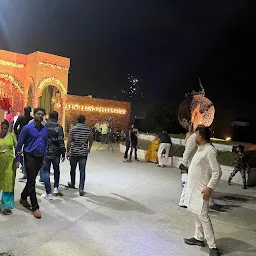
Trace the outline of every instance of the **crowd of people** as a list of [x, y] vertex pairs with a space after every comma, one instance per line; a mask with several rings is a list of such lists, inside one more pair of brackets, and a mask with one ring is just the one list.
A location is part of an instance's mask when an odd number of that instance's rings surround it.
[[[26, 208], [32, 211], [35, 218], [40, 219], [41, 215], [37, 199], [35, 185], [37, 176], [40, 171], [40, 180], [44, 183], [46, 193], [42, 195], [44, 199], [52, 200], [52, 192], [50, 180], [50, 170], [52, 164], [54, 172], [54, 189], [53, 194], [56, 196], [64, 196], [59, 189], [60, 173], [60, 162], [67, 158], [70, 162], [70, 181], [67, 186], [72, 189], [76, 189], [75, 184], [76, 168], [79, 164], [80, 175], [79, 190], [79, 196], [84, 196], [85, 172], [87, 158], [93, 144], [93, 131], [85, 125], [85, 116], [81, 115], [77, 116], [77, 124], [70, 129], [68, 137], [67, 148], [65, 148], [63, 127], [58, 122], [58, 113], [55, 111], [51, 111], [46, 122], [44, 118], [46, 114], [44, 108], [35, 108], [31, 117], [31, 108], [27, 106], [24, 110], [24, 115], [18, 117], [14, 125], [14, 135], [10, 129], [10, 124], [6, 119], [1, 123], [0, 142], [0, 191], [2, 191], [2, 196], [0, 206], [1, 213], [5, 215], [11, 215], [14, 204], [14, 189], [15, 185], [16, 169], [22, 166], [24, 175], [22, 180], [27, 182], [21, 194], [20, 200], [20, 204]], [[30, 203], [27, 201], [30, 197]]]
[[[57, 111], [50, 111], [47, 122], [44, 118], [46, 114], [44, 108], [35, 108], [31, 117], [31, 107], [26, 107], [22, 116], [18, 115], [15, 121], [7, 115], [5, 120], [1, 123], [0, 140], [0, 190], [2, 194], [0, 205], [1, 212], [5, 215], [11, 215], [14, 204], [14, 193], [16, 169], [22, 166], [24, 176], [22, 180], [27, 181], [20, 198], [20, 204], [31, 211], [36, 219], [40, 219], [41, 215], [37, 199], [35, 185], [37, 176], [40, 171], [40, 179], [45, 187], [45, 193], [42, 197], [48, 200], [52, 200], [52, 190], [50, 180], [50, 170], [52, 165], [54, 172], [53, 196], [64, 196], [59, 189], [60, 173], [60, 163], [67, 158], [70, 162], [70, 181], [67, 186], [72, 189], [76, 189], [76, 169], [78, 164], [80, 173], [79, 192], [80, 197], [84, 195], [85, 179], [85, 172], [88, 155], [92, 147], [94, 138], [98, 141], [105, 142], [109, 131], [109, 122], [95, 123], [95, 132], [85, 125], [86, 117], [80, 114], [77, 118], [77, 124], [70, 129], [66, 148], [64, 141], [64, 133], [63, 128], [58, 122], [58, 115]], [[208, 213], [210, 206], [214, 204], [212, 194], [222, 175], [221, 169], [217, 159], [217, 152], [210, 142], [211, 130], [203, 125], [199, 125], [194, 132], [192, 127], [186, 137], [185, 151], [180, 166], [183, 188], [178, 206], [187, 209], [197, 215], [195, 222], [195, 232], [192, 238], [184, 239], [185, 244], [203, 246], [205, 238], [210, 249], [210, 256], [219, 256], [212, 224]], [[172, 146], [171, 138], [165, 130], [155, 136], [145, 156], [146, 161], [155, 163], [162, 168], [166, 167], [168, 163], [169, 153]], [[139, 161], [137, 154], [138, 144], [138, 129], [132, 123], [125, 132], [126, 150], [124, 156], [124, 162], [131, 162], [133, 153], [135, 161]], [[241, 173], [244, 184], [242, 188], [246, 189], [246, 171], [248, 167], [243, 153], [244, 147], [238, 145], [235, 169], [231, 174], [227, 184], [231, 185], [232, 179], [237, 172]], [[9, 125], [14, 125], [14, 134]]]
[[[162, 131], [159, 135], [156, 135], [148, 149], [145, 156], [145, 160], [148, 162], [152, 162], [159, 165], [157, 166], [163, 168], [167, 166], [168, 162], [169, 154], [172, 146], [172, 142], [170, 137], [168, 133], [166, 131]], [[139, 137], [138, 130], [133, 123], [127, 129], [125, 133], [125, 138], [126, 148], [124, 156], [124, 162], [131, 162], [133, 153], [134, 151], [134, 155], [135, 161], [139, 161], [137, 154], [138, 146], [138, 135]]]
[[[204, 240], [205, 238], [210, 249], [209, 255], [214, 256], [220, 255], [218, 251], [211, 221], [209, 215], [209, 208], [215, 205], [212, 194], [222, 175], [220, 165], [217, 159], [217, 152], [214, 147], [210, 142], [211, 134], [211, 129], [199, 124], [194, 132], [192, 124], [190, 129], [186, 136], [185, 143], [185, 150], [183, 154], [182, 162], [179, 167], [181, 171], [181, 181], [183, 187], [179, 202], [179, 206], [187, 209], [197, 215], [195, 222], [195, 232], [193, 237], [188, 239], [184, 239], [184, 242], [189, 245], [194, 245], [205, 246]], [[171, 138], [165, 130], [160, 134], [155, 136], [150, 145], [145, 155], [145, 161], [154, 163], [163, 168], [167, 165], [169, 154], [172, 144]], [[139, 161], [137, 157], [138, 141], [138, 129], [132, 124], [127, 130], [125, 135], [126, 149], [124, 156], [124, 162], [131, 162], [133, 150], [135, 153], [135, 160]], [[231, 185], [232, 178], [240, 171], [243, 181], [243, 189], [247, 189], [246, 178], [246, 172], [248, 169], [248, 165], [245, 159], [244, 150], [244, 146], [239, 145], [236, 149], [236, 154], [235, 167], [228, 180], [228, 184]]]

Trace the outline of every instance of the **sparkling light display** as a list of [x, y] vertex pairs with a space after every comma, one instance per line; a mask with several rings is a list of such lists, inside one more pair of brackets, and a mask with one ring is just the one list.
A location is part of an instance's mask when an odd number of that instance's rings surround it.
[[38, 87], [41, 91], [45, 88], [45, 86], [49, 85], [49, 84], [53, 85], [50, 83], [54, 82], [61, 90], [64, 94], [67, 94], [67, 91], [65, 87], [61, 82], [61, 81], [54, 77], [48, 77], [43, 79], [42, 79]]
[[[68, 110], [78, 110], [90, 112], [110, 113], [115, 114], [123, 114], [123, 115], [127, 113], [128, 112], [124, 109], [114, 108], [109, 107], [95, 106], [87, 106], [76, 104], [66, 104], [66, 107], [64, 107]], [[60, 108], [61, 106], [61, 104], [57, 104], [57, 107]]]
[[5, 66], [17, 68], [23, 68], [26, 66], [23, 64], [21, 64], [8, 61], [2, 60], [0, 60], [0, 65]]
[[3, 82], [12, 84], [12, 85], [22, 93], [23, 93], [23, 89], [19, 84], [14, 78], [14, 77], [10, 75], [5, 73], [1, 73], [0, 76], [0, 80]]
[[62, 70], [67, 71], [69, 70], [69, 68], [64, 66], [60, 66], [55, 64], [44, 62], [39, 62], [39, 64], [45, 67], [50, 67], [54, 69]]
[[127, 95], [130, 98], [134, 98], [132, 97], [138, 96], [142, 98], [144, 97], [144, 93], [141, 90], [139, 84], [139, 80], [130, 74], [128, 74], [128, 79], [127, 84], [124, 85], [124, 89], [121, 90], [122, 93]]

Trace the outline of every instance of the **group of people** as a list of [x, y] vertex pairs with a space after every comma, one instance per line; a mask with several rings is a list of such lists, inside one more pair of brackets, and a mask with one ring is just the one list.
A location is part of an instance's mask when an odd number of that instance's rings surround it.
[[[162, 131], [160, 134], [155, 136], [151, 143], [151, 144], [148, 149], [145, 156], [145, 160], [148, 162], [152, 162], [159, 165], [157, 166], [163, 168], [167, 166], [168, 162], [169, 154], [172, 146], [172, 142], [170, 137], [168, 133], [166, 131]], [[139, 134], [137, 129], [134, 124], [131, 124], [128, 128], [125, 133], [125, 136], [126, 148], [124, 156], [124, 162], [131, 162], [133, 153], [134, 151], [134, 157], [136, 161], [139, 161], [137, 154], [138, 144], [138, 138]]]
[[[58, 196], [64, 196], [59, 190], [60, 172], [60, 162], [67, 158], [70, 162], [70, 177], [69, 188], [75, 189], [76, 179], [76, 168], [79, 164], [80, 176], [79, 195], [84, 196], [85, 176], [85, 171], [88, 155], [93, 144], [93, 131], [85, 125], [85, 116], [81, 115], [77, 116], [77, 125], [73, 126], [69, 132], [67, 146], [65, 148], [63, 127], [58, 122], [58, 113], [54, 111], [49, 112], [49, 120], [44, 121], [45, 113], [44, 108], [35, 108], [31, 117], [31, 107], [26, 107], [23, 115], [18, 117], [14, 126], [14, 135], [9, 128], [10, 123], [6, 120], [1, 123], [0, 140], [0, 190], [2, 194], [0, 205], [1, 212], [5, 215], [10, 215], [14, 206], [14, 192], [16, 169], [22, 165], [27, 181], [20, 198], [20, 204], [33, 212], [34, 217], [40, 219], [41, 215], [37, 199], [35, 186], [37, 174], [41, 171], [46, 192], [42, 198], [52, 200], [52, 190], [50, 180], [50, 169], [52, 164], [54, 171], [54, 188], [53, 195]], [[222, 173], [217, 158], [217, 152], [210, 142], [211, 130], [200, 124], [195, 131], [188, 132], [182, 163], [179, 167], [181, 171], [183, 187], [179, 205], [196, 214], [195, 231], [193, 238], [184, 239], [185, 244], [203, 246], [205, 238], [210, 249], [210, 256], [219, 256], [211, 221], [208, 213], [212, 198], [212, 193], [221, 178]], [[158, 167], [166, 167], [172, 143], [168, 132], [164, 131], [155, 137], [146, 154], [146, 160], [158, 163]], [[138, 130], [132, 123], [125, 133], [126, 147], [124, 162], [131, 162], [133, 151], [137, 162], [138, 136]], [[246, 183], [246, 173], [247, 165], [243, 151], [243, 146], [238, 146], [235, 168], [228, 181], [228, 185], [236, 173], [240, 171], [244, 184], [243, 188], [247, 188]], [[96, 124], [95, 127], [103, 136], [108, 133], [108, 123], [104, 121], [102, 125]], [[29, 196], [31, 205], [27, 200]]]
[[[179, 204], [182, 207], [186, 208], [197, 215], [195, 222], [195, 233], [193, 238], [184, 239], [185, 244], [204, 246], [204, 240], [205, 238], [210, 249], [209, 255], [214, 256], [218, 256], [219, 252], [217, 248], [215, 238], [211, 221], [208, 214], [210, 205], [214, 203], [211, 196], [212, 192], [220, 180], [222, 174], [220, 166], [217, 159], [217, 154], [215, 149], [210, 143], [211, 133], [210, 129], [201, 125], [194, 131], [190, 132], [186, 139], [186, 146], [184, 151], [182, 164], [180, 166], [182, 175], [183, 189]], [[172, 143], [171, 139], [165, 130], [160, 135], [156, 135], [145, 155], [146, 161], [157, 163], [159, 167], [166, 167]], [[135, 160], [138, 160], [137, 156], [138, 140], [138, 128], [137, 130], [133, 124], [127, 129], [126, 136], [126, 150], [124, 156], [124, 162], [131, 162], [133, 150], [135, 151]], [[130, 149], [130, 154], [128, 159], [128, 153]]]
[[94, 129], [94, 136], [96, 141], [99, 142], [105, 143], [107, 141], [107, 137], [109, 132], [109, 123], [106, 121], [101, 122], [100, 119], [95, 125], [93, 131]]
[[[212, 192], [220, 180], [222, 174], [220, 166], [217, 159], [217, 152], [210, 142], [211, 134], [211, 130], [203, 125], [199, 125], [194, 132], [192, 126], [185, 139], [185, 149], [180, 167], [182, 178], [183, 189], [180, 197], [179, 206], [183, 208], [186, 208], [197, 215], [195, 222], [195, 230], [194, 237], [188, 239], [184, 239], [184, 243], [191, 245], [205, 246], [204, 240], [205, 238], [210, 249], [209, 255], [214, 256], [220, 255], [216, 245], [216, 242], [211, 221], [208, 214], [209, 208], [215, 204], [212, 197]], [[240, 172], [243, 180], [243, 189], [247, 189], [246, 180], [246, 170], [248, 170], [248, 165], [246, 162], [244, 152], [244, 146], [239, 145], [236, 149], [236, 156], [235, 167], [228, 180], [228, 184], [231, 185], [231, 181], [237, 172]], [[161, 163], [161, 156], [163, 149], [168, 151], [169, 146], [159, 144], [165, 139], [161, 139], [161, 135], [154, 138], [146, 154], [146, 160], [148, 161]]]
[[159, 165], [157, 166], [163, 168], [167, 166], [171, 148], [172, 147], [172, 143], [171, 139], [169, 135], [166, 131], [162, 131], [160, 134], [155, 136], [150, 145], [145, 155], [145, 160], [148, 162], [152, 162]]
[[[1, 123], [0, 140], [0, 191], [2, 191], [2, 196], [0, 206], [1, 213], [5, 215], [10, 215], [14, 206], [14, 192], [16, 169], [22, 165], [24, 173], [26, 177], [26, 184], [21, 194], [20, 200], [20, 204], [32, 211], [35, 218], [40, 219], [41, 215], [37, 199], [35, 185], [37, 176], [40, 170], [45, 187], [46, 193], [42, 195], [44, 199], [52, 200], [52, 192], [50, 180], [50, 169], [52, 164], [54, 171], [54, 196], [64, 196], [59, 190], [60, 172], [60, 162], [67, 158], [70, 162], [70, 175], [71, 181], [67, 183], [69, 188], [75, 189], [76, 177], [76, 168], [79, 163], [80, 176], [79, 191], [80, 196], [84, 196], [85, 176], [85, 171], [88, 154], [89, 154], [93, 143], [93, 131], [85, 125], [85, 116], [81, 115], [77, 116], [77, 125], [72, 127], [68, 136], [67, 148], [65, 148], [63, 127], [58, 124], [58, 113], [54, 111], [49, 112], [49, 120], [45, 122], [44, 118], [46, 114], [44, 108], [35, 108], [31, 117], [31, 108], [27, 106], [24, 110], [24, 115], [19, 117], [14, 126], [15, 134], [9, 132], [9, 123], [6, 119]], [[30, 204], [26, 201], [30, 198]]]

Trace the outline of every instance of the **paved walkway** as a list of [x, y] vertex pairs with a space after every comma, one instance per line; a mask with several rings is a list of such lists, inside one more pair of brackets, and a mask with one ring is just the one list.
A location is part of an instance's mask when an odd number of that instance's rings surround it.
[[[193, 215], [177, 205], [181, 191], [179, 170], [173, 168], [159, 169], [153, 164], [132, 162], [128, 164], [122, 162], [122, 154], [105, 151], [93, 151], [90, 155], [87, 168], [87, 195], [79, 198], [78, 191], [62, 188], [64, 195], [63, 199], [59, 197], [51, 201], [45, 201], [39, 197], [45, 191], [43, 186], [37, 184], [37, 191], [42, 214], [42, 220], [36, 220], [23, 208], [18, 203], [20, 193], [24, 185], [17, 182], [15, 208], [12, 216], [0, 216], [0, 253], [11, 251], [14, 256], [47, 256], [151, 256], [200, 256], [207, 255], [207, 248], [189, 247], [183, 243], [183, 237], [192, 237], [194, 229], [194, 220]], [[228, 186], [222, 182], [215, 193], [216, 202], [219, 204], [218, 211], [212, 211], [211, 215], [219, 245], [224, 255], [237, 256], [256, 255], [256, 189], [242, 190], [240, 186]], [[62, 172], [61, 183], [66, 185], [69, 180], [69, 164], [67, 161], [61, 165]]]

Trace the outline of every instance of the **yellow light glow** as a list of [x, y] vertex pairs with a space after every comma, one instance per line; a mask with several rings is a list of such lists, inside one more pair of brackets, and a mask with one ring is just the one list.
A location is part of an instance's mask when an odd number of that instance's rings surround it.
[[19, 68], [23, 68], [26, 66], [23, 64], [21, 64], [8, 61], [2, 60], [0, 60], [0, 65], [5, 66]]
[[[76, 104], [66, 104], [66, 109], [69, 110], [78, 110], [90, 112], [98, 112], [103, 113], [116, 114], [120, 114], [124, 115], [128, 112], [124, 109], [108, 107], [98, 106], [87, 106]], [[57, 104], [57, 107], [60, 108], [61, 106], [61, 104]]]
[[45, 67], [50, 67], [54, 69], [62, 70], [67, 71], [69, 70], [69, 68], [64, 66], [61, 66], [54, 64], [43, 62], [39, 62], [39, 64]]
[[229, 141], [232, 139], [229, 137], [228, 137], [224, 140]]

